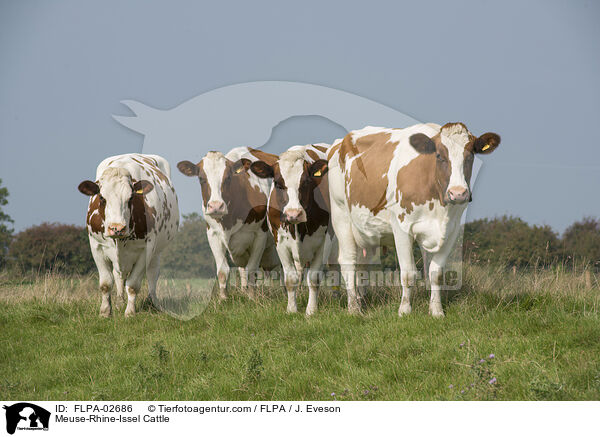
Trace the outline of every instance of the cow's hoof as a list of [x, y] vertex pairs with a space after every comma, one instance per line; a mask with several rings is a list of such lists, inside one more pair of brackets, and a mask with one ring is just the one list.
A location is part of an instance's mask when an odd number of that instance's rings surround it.
[[220, 302], [223, 302], [227, 300], [227, 295], [223, 293], [221, 293], [218, 298]]
[[125, 317], [128, 318], [135, 316], [135, 310], [130, 309], [126, 309], [125, 313]]
[[99, 317], [106, 318], [110, 318], [111, 314], [111, 312], [110, 311], [106, 312], [100, 311], [99, 315], [101, 316]]
[[287, 309], [287, 313], [297, 313], [298, 311], [297, 306], [288, 306]]
[[410, 314], [412, 310], [411, 305], [409, 304], [407, 305], [400, 305], [398, 312], [399, 317]]
[[317, 311], [317, 308], [307, 308], [306, 311], [306, 316], [310, 317], [310, 316], [314, 315]]
[[360, 306], [356, 305], [352, 305], [354, 306], [350, 306], [348, 309], [349, 314], [354, 315], [363, 315], [363, 312]]
[[445, 317], [444, 313], [442, 309], [436, 306], [437, 307], [430, 307], [429, 313], [432, 317], [437, 318], [441, 318]]

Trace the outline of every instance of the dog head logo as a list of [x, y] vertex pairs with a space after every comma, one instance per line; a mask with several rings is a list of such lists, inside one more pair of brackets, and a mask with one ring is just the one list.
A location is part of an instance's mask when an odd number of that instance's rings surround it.
[[14, 434], [17, 429], [22, 430], [48, 430], [51, 413], [45, 409], [31, 403], [17, 403], [10, 406], [2, 406], [6, 411], [6, 429], [9, 434]]

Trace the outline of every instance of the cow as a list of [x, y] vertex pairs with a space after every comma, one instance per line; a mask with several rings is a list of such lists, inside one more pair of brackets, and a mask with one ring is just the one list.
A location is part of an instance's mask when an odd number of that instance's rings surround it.
[[333, 239], [333, 230], [331, 226], [329, 209], [329, 193], [327, 175], [327, 151], [330, 145], [324, 144], [302, 146], [294, 146], [282, 153], [274, 164], [258, 161], [251, 163], [250, 170], [261, 178], [272, 178], [274, 183], [271, 189], [268, 204], [268, 223], [276, 244], [276, 248], [283, 267], [285, 284], [288, 296], [287, 312], [297, 313], [296, 290], [302, 279], [303, 266], [309, 264], [307, 279], [309, 290], [309, 299], [306, 310], [306, 315], [312, 315], [317, 311], [318, 284], [324, 262], [329, 258]]
[[260, 266], [266, 271], [274, 270], [279, 264], [273, 240], [269, 233], [266, 220], [267, 198], [270, 189], [271, 181], [259, 178], [248, 170], [252, 162], [260, 160], [274, 164], [278, 156], [248, 147], [236, 147], [226, 154], [216, 151], [209, 152], [196, 164], [189, 161], [182, 161], [177, 164], [179, 171], [185, 175], [199, 178], [202, 195], [202, 211], [206, 221], [208, 241], [216, 264], [220, 300], [227, 299], [226, 285], [230, 270], [227, 258], [228, 253], [234, 265], [239, 268], [241, 288], [253, 299], [256, 276]]
[[96, 181], [87, 180], [80, 183], [78, 188], [80, 192], [90, 197], [87, 213], [86, 223], [92, 254], [99, 273], [99, 285], [102, 293], [101, 316], [108, 317], [112, 314], [111, 291], [114, 282], [119, 297], [123, 297], [126, 289], [127, 296], [126, 317], [133, 316], [135, 312], [135, 300], [145, 273], [148, 281], [149, 298], [153, 300], [156, 296], [156, 289], [159, 272], [160, 254], [177, 233], [179, 222], [178, 200], [170, 178], [170, 166], [165, 159], [157, 155], [147, 155], [134, 153], [108, 157], [97, 166]]
[[343, 139], [332, 146], [328, 154], [332, 222], [339, 245], [339, 261], [348, 295], [348, 309], [350, 313], [360, 313], [361, 309], [355, 286], [357, 248], [371, 248], [379, 246], [395, 246], [401, 271], [402, 298], [398, 313], [400, 317], [411, 312], [410, 296], [416, 277], [416, 269], [412, 248], [415, 240], [430, 258], [429, 275], [431, 294], [429, 313], [435, 317], [443, 317], [440, 293], [443, 269], [459, 234], [461, 216], [472, 197], [470, 185], [474, 154], [490, 154], [500, 145], [500, 137], [494, 133], [486, 133], [478, 137], [474, 136], [462, 122], [440, 125], [432, 123], [415, 125], [402, 129], [392, 129], [370, 126], [348, 133]]

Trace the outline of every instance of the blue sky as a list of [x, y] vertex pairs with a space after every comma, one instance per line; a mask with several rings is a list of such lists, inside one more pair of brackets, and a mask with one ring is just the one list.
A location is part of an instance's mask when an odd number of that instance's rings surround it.
[[[336, 88], [385, 104], [418, 120], [435, 122], [464, 121], [476, 135], [492, 130], [503, 136], [500, 148], [485, 159], [468, 213], [469, 219], [506, 214], [518, 215], [531, 223], [548, 224], [558, 231], [586, 215], [599, 216], [600, 154], [595, 131], [600, 119], [600, 3], [588, 1], [500, 2], [475, 1], [439, 2], [238, 2], [164, 2], [0, 1], [0, 178], [11, 193], [6, 211], [14, 218], [16, 230], [47, 220], [83, 224], [87, 199], [75, 189], [81, 180], [93, 178], [96, 165], [108, 155], [141, 151], [143, 137], [117, 123], [110, 114], [131, 115], [119, 101], [131, 98], [161, 109], [172, 108], [193, 97], [216, 88], [247, 81], [274, 80], [299, 81]], [[340, 128], [316, 119], [297, 123], [290, 121], [279, 126], [271, 140], [281, 145], [310, 141], [307, 130], [324, 141], [331, 141]]]

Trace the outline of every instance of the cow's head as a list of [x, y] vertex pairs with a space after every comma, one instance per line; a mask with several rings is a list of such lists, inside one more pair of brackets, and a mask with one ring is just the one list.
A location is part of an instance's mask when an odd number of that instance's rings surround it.
[[326, 160], [320, 159], [310, 164], [304, 157], [304, 153], [297, 151], [288, 151], [281, 154], [277, 162], [272, 166], [262, 161], [257, 161], [251, 164], [251, 171], [261, 178], [273, 178], [275, 194], [282, 212], [281, 217], [282, 221], [291, 224], [307, 222], [306, 208], [314, 198], [314, 191], [321, 182], [322, 178], [328, 171], [328, 164]]
[[250, 166], [251, 161], [247, 159], [243, 158], [235, 162], [228, 159], [220, 152], [211, 151], [197, 164], [187, 161], [182, 161], [177, 164], [179, 171], [188, 177], [197, 176], [199, 180], [201, 187], [204, 209], [206, 215], [214, 219], [219, 220], [229, 212], [228, 204], [231, 202], [240, 186], [236, 178], [248, 177], [247, 171]]
[[133, 202], [137, 196], [143, 196], [152, 191], [154, 187], [152, 183], [146, 180], [134, 181], [130, 173], [125, 168], [106, 168], [96, 183], [88, 180], [81, 182], [78, 187], [79, 191], [84, 194], [90, 196], [98, 195], [100, 204], [104, 206], [104, 236], [111, 238], [124, 238], [129, 236], [132, 230], [130, 225], [131, 221], [132, 207]]
[[474, 158], [474, 154], [488, 154], [494, 151], [500, 143], [500, 136], [489, 132], [477, 137], [471, 134], [463, 123], [449, 123], [440, 128], [440, 132], [430, 138], [423, 133], [413, 134], [409, 139], [410, 144], [419, 154], [435, 154], [436, 161], [435, 178], [443, 194], [444, 203], [461, 204], [471, 200], [470, 182]]

